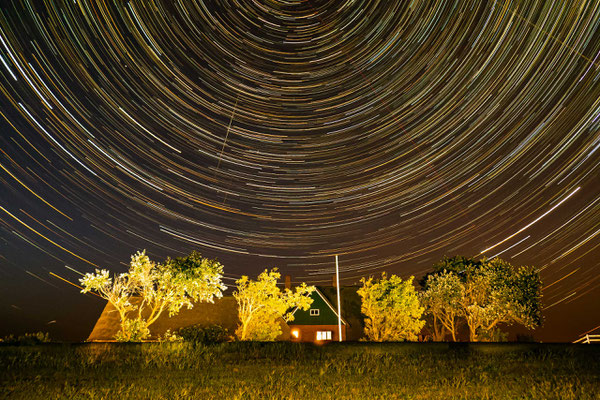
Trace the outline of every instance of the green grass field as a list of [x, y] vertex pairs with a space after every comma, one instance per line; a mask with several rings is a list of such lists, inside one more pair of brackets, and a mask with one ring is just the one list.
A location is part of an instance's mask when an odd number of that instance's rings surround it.
[[287, 343], [227, 343], [211, 346], [195, 346], [185, 343], [147, 344], [88, 344], [74, 345], [0, 346], [0, 397], [10, 399], [354, 399], [600, 399], [600, 347], [592, 345], [493, 344], [465, 344], [461, 345], [396, 343], [390, 344], [350, 343], [321, 346]]

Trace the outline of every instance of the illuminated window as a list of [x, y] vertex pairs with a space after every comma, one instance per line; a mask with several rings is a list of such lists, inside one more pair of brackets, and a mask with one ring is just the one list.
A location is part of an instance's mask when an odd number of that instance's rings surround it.
[[316, 340], [319, 341], [328, 340], [332, 340], [332, 331], [317, 331], [316, 336]]
[[310, 315], [313, 316], [319, 316], [320, 312], [320, 310], [318, 309], [310, 309]]
[[292, 332], [292, 334], [295, 338], [299, 338], [299, 331], [297, 329], [293, 329], [295, 330], [292, 330], [291, 334]]

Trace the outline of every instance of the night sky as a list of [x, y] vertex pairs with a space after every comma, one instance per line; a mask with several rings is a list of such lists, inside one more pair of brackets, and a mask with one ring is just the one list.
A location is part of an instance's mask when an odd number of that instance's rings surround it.
[[226, 282], [276, 266], [295, 281], [330, 284], [335, 254], [339, 254], [342, 284], [355, 284], [360, 277], [385, 271], [407, 277], [424, 275], [443, 255], [498, 256], [516, 265], [534, 265], [542, 270], [546, 324], [535, 337], [547, 341], [571, 341], [600, 324], [600, 58], [600, 2], [569, 1], [219, 0], [1, 0], [0, 11], [0, 335], [43, 330], [56, 339], [80, 340], [86, 337], [105, 303], [68, 284], [99, 267], [124, 272], [131, 254], [145, 248], [153, 259], [184, 255], [195, 249], [225, 264]]

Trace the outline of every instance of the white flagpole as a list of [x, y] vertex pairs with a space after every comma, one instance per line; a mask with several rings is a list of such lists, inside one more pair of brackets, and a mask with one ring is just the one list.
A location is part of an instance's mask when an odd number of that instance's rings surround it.
[[340, 288], [339, 275], [339, 270], [338, 255], [335, 255], [336, 269], [336, 277], [337, 299], [338, 321], [338, 326], [339, 342], [342, 342], [342, 334], [341, 313]]

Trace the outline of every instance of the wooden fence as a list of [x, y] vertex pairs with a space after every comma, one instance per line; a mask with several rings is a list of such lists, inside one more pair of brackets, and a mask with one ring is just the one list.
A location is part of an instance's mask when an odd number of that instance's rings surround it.
[[575, 341], [572, 343], [582, 343], [587, 344], [596, 343], [600, 343], [600, 334], [592, 335], [586, 334], [586, 335]]

